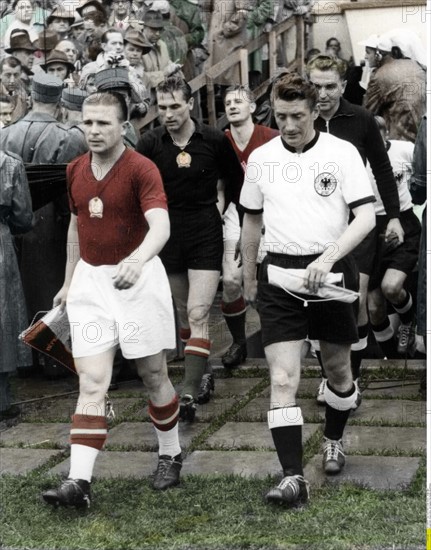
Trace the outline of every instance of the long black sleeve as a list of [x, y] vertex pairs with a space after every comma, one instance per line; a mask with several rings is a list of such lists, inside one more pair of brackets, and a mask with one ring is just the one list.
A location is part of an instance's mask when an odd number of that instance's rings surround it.
[[388, 217], [390, 219], [399, 217], [400, 209], [399, 195], [397, 186], [387, 152], [378, 127], [374, 119], [370, 116], [366, 142], [365, 143], [366, 149], [365, 148], [366, 157], [369, 163], [376, 181], [376, 184]]

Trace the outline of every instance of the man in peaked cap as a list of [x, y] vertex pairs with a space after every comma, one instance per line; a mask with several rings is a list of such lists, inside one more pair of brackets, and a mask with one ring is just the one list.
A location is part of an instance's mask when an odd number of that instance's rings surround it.
[[62, 90], [61, 101], [62, 121], [70, 127], [80, 125], [82, 122], [82, 105], [85, 98], [88, 97], [88, 92], [75, 87], [67, 87]]
[[[40, 70], [34, 75], [31, 94], [33, 102], [32, 110], [20, 120], [3, 129], [0, 135], [0, 148], [19, 155], [26, 164], [37, 165], [51, 164], [64, 165], [87, 150], [84, 134], [77, 126], [69, 128], [57, 120], [63, 87], [63, 81]], [[21, 247], [20, 267], [28, 314], [30, 319], [39, 311], [51, 309], [53, 297], [62, 284], [66, 262], [65, 247], [69, 214], [66, 194], [53, 202], [50, 202], [35, 212], [35, 228], [22, 238]], [[59, 166], [58, 178], [61, 184], [61, 166]], [[43, 177], [44, 166], [40, 166], [40, 176]]]

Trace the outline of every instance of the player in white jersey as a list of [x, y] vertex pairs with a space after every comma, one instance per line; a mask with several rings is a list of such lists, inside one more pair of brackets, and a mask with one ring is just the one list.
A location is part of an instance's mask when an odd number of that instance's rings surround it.
[[[240, 201], [245, 211], [242, 238], [242, 256], [244, 264], [244, 296], [249, 303], [256, 305], [261, 319], [262, 338], [271, 378], [271, 395], [268, 422], [284, 475], [281, 483], [266, 494], [267, 501], [296, 506], [308, 500], [308, 484], [303, 476], [302, 455], [302, 411], [296, 404], [296, 395], [299, 383], [301, 350], [306, 336], [320, 341], [322, 360], [329, 379], [325, 389], [326, 413], [323, 447], [323, 466], [326, 474], [337, 474], [342, 470], [345, 461], [342, 440], [344, 428], [357, 395], [350, 367], [350, 346], [358, 339], [356, 321], [357, 307], [339, 300], [323, 301], [316, 297], [330, 272], [343, 273], [346, 289], [358, 289], [358, 274], [354, 260], [348, 255], [375, 226], [375, 215], [372, 203], [375, 199], [362, 161], [354, 146], [331, 135], [321, 134], [312, 126], [319, 112], [317, 89], [299, 75], [290, 73], [275, 81], [271, 98], [275, 117], [281, 136], [258, 148], [250, 155]], [[303, 293], [293, 295], [269, 282], [268, 272], [277, 268], [304, 270]], [[265, 224], [265, 247], [269, 251], [261, 266], [258, 283], [256, 279], [256, 261], [262, 218]], [[355, 217], [348, 225], [350, 209]]]
[[[385, 120], [379, 116], [375, 117], [387, 150], [397, 184], [400, 204], [400, 222], [404, 231], [404, 239], [401, 243], [394, 234], [386, 243], [381, 236], [388, 218], [371, 171], [369, 175], [377, 200], [374, 205], [376, 214], [376, 235], [374, 253], [374, 260], [370, 277], [368, 296], [368, 308], [371, 327], [385, 357], [392, 358], [407, 354], [414, 355], [415, 347], [414, 312], [412, 295], [406, 288], [407, 277], [414, 269], [418, 260], [421, 225], [413, 210], [413, 204], [408, 185], [412, 170], [414, 144], [408, 141], [388, 140]], [[387, 299], [399, 316], [400, 322], [397, 335], [394, 334], [394, 329], [389, 320], [386, 304]]]

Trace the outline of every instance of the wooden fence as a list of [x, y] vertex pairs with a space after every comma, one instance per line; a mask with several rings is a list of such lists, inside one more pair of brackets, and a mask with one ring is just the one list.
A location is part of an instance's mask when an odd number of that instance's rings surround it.
[[[220, 125], [216, 112], [214, 83], [218, 77], [231, 67], [240, 64], [240, 84], [247, 85], [249, 72], [248, 59], [249, 55], [267, 45], [269, 54], [269, 78], [258, 86], [254, 91], [257, 99], [264, 94], [270, 82], [276, 73], [278, 64], [289, 70], [295, 70], [303, 75], [304, 70], [304, 20], [302, 16], [294, 16], [275, 26], [269, 33], [265, 33], [249, 42], [246, 47], [237, 50], [218, 63], [212, 66], [196, 77], [189, 81], [193, 94], [206, 86], [206, 90], [208, 117], [208, 124], [215, 126]], [[141, 132], [158, 117], [157, 106], [152, 106], [141, 120], [137, 126]], [[295, 50], [293, 58], [290, 46], [294, 42]]]

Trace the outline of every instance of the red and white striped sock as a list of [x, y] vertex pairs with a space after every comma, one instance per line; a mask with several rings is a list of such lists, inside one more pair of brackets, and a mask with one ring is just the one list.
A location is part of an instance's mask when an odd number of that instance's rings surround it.
[[99, 452], [103, 447], [107, 438], [107, 424], [105, 416], [86, 415], [76, 414], [72, 416], [72, 423], [70, 435], [71, 449], [69, 478], [76, 479], [83, 479], [90, 482], [92, 477], [95, 461]]
[[178, 429], [179, 407], [179, 400], [177, 395], [175, 395], [171, 402], [163, 406], [155, 406], [150, 400], [149, 405], [149, 414], [154, 426], [158, 438], [159, 446], [159, 455], [167, 455], [173, 457], [181, 453], [181, 448], [179, 442]]

